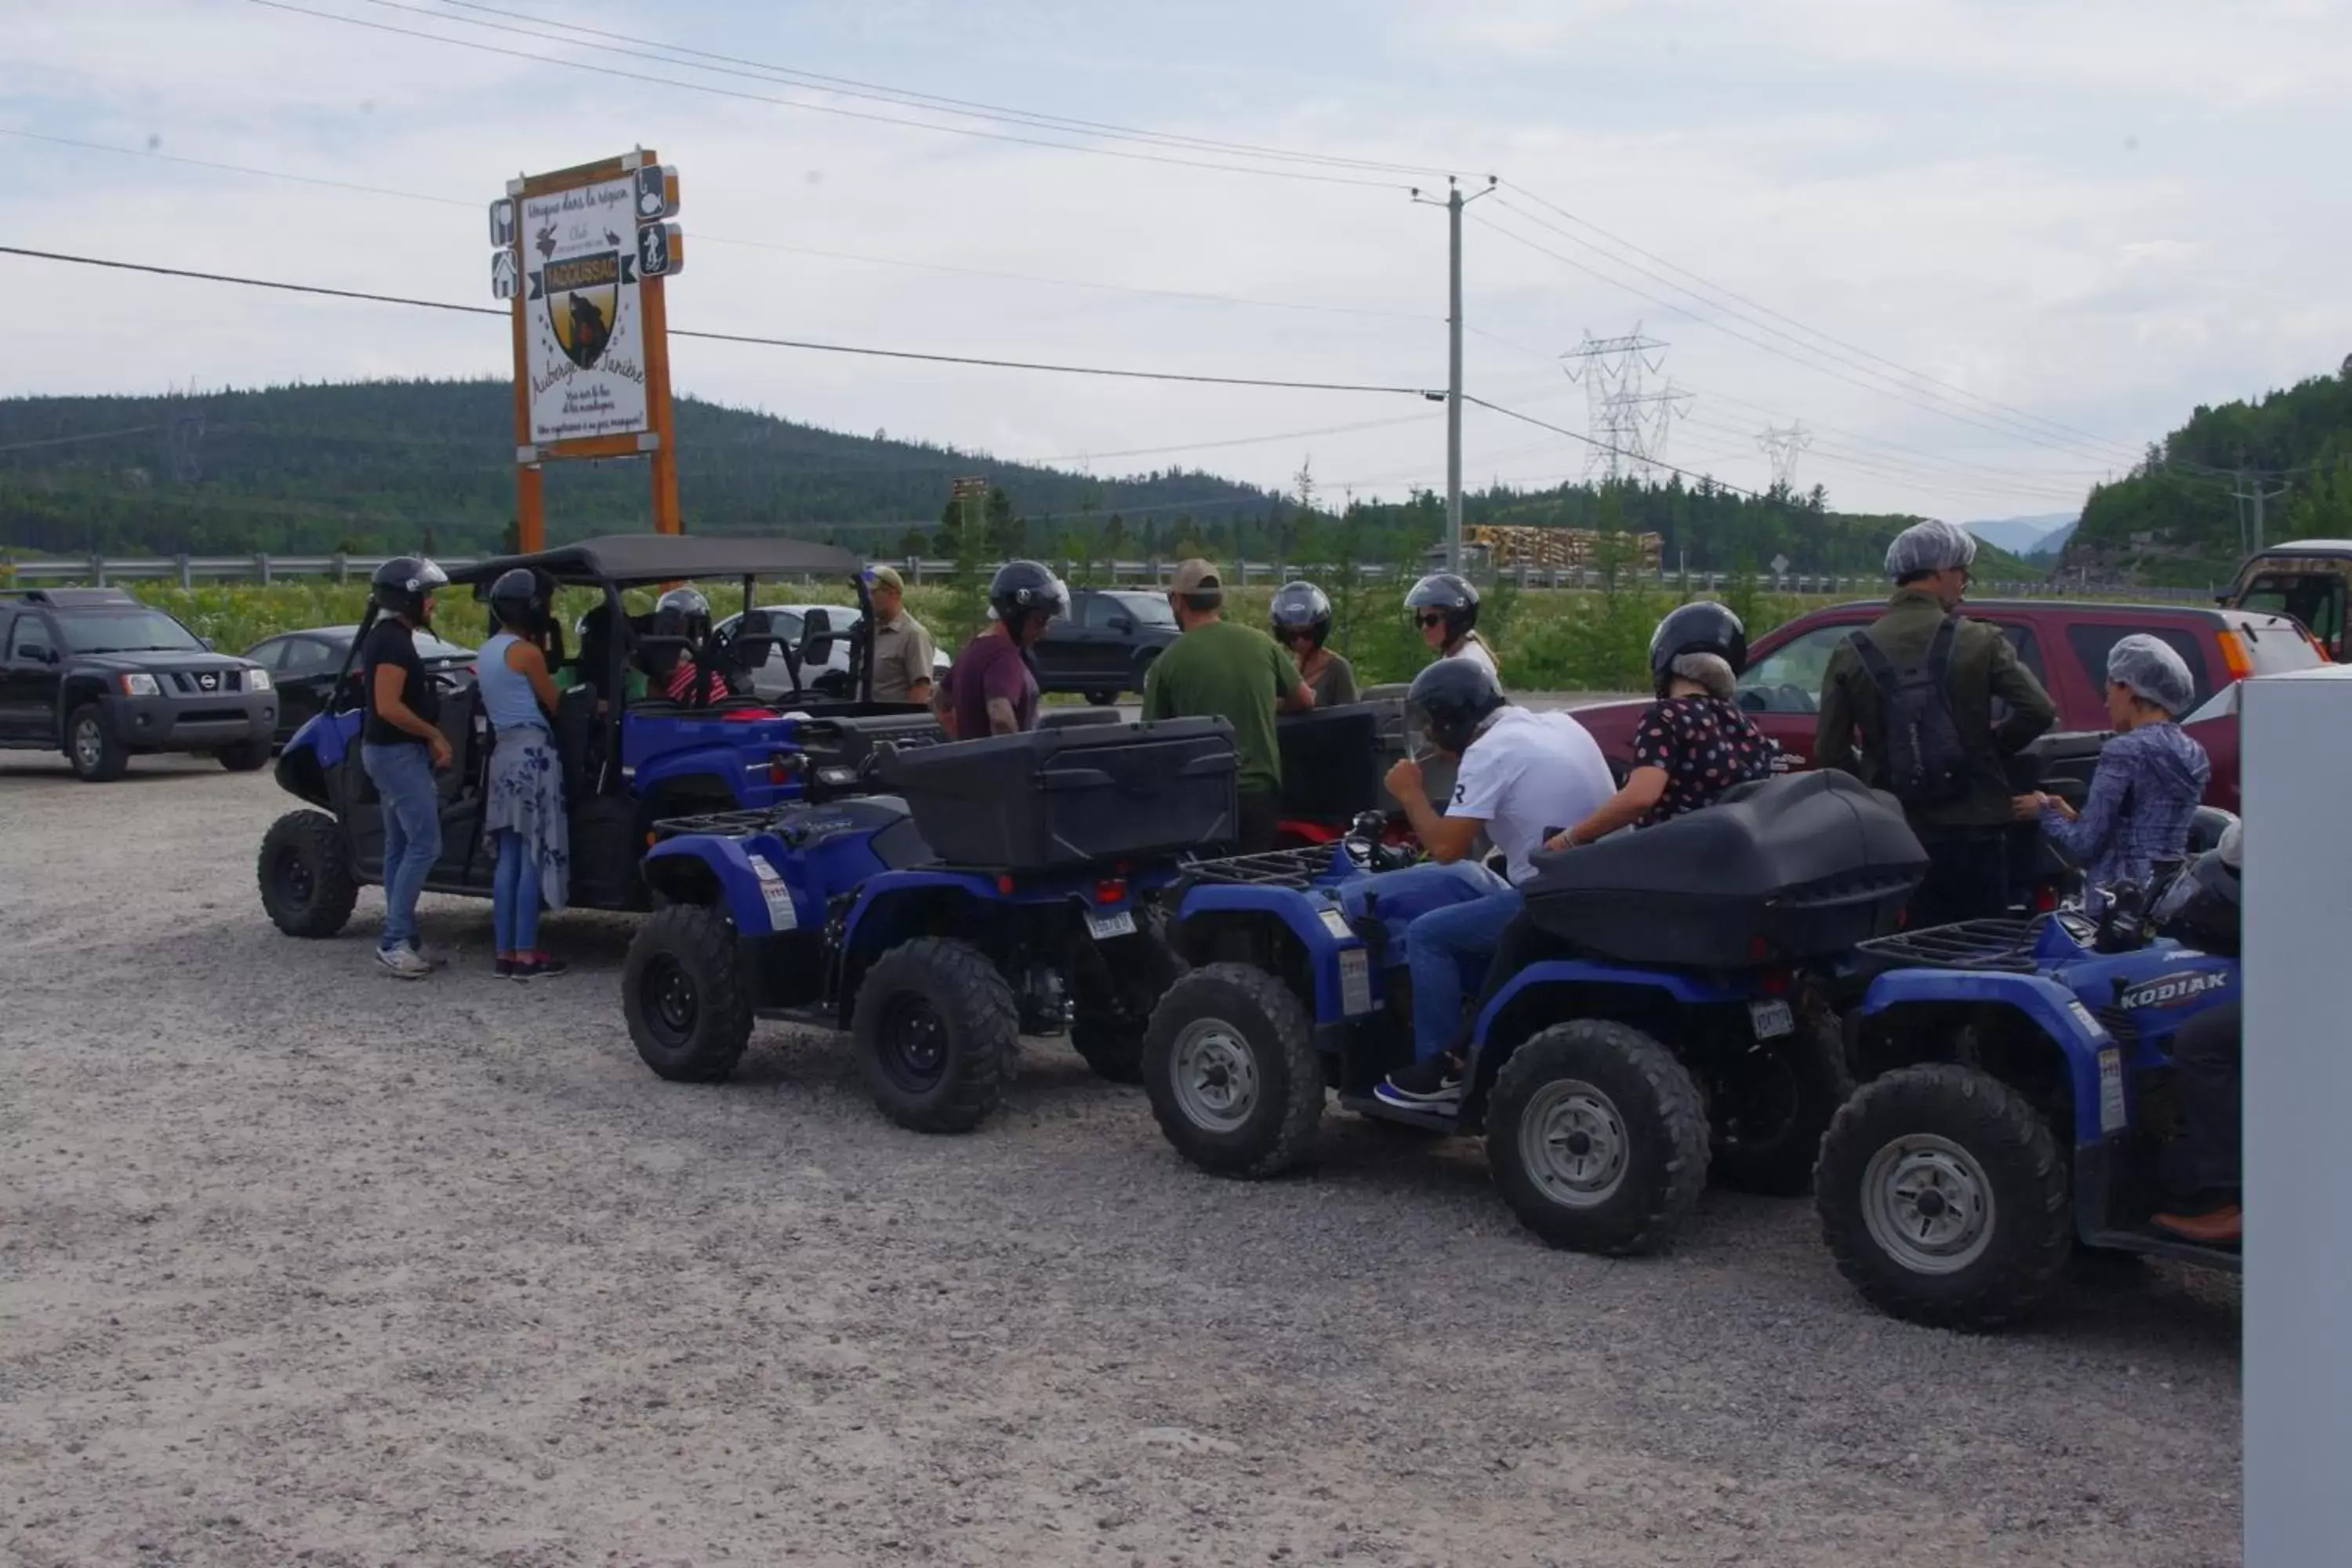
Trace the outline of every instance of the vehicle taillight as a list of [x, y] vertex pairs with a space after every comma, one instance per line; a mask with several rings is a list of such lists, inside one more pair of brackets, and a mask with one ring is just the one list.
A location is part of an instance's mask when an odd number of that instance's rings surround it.
[[1127, 892], [1127, 884], [1123, 879], [1109, 879], [1098, 881], [1094, 891], [1095, 902], [1103, 905], [1114, 905], [1123, 900]]
[[2232, 679], [2243, 679], [2253, 674], [2253, 665], [2242, 636], [2236, 632], [2225, 630], [2218, 634], [2220, 648], [2225, 667]]
[[2055, 885], [2045, 883], [2036, 887], [2032, 902], [2032, 911], [2037, 914], [2053, 912], [2059, 906], [2059, 895]]
[[2321, 639], [2306, 628], [2302, 628], [2298, 623], [2298, 627], [2307, 643], [2311, 646], [2322, 663], [2334, 663], [2334, 655], [2328, 646]]
[[1789, 994], [1793, 986], [1793, 975], [1787, 970], [1771, 970], [1762, 975], [1759, 983], [1760, 988], [1765, 994], [1777, 997]]
[[1010, 896], [1015, 891], [1015, 880], [1010, 874], [1001, 874], [997, 879], [997, 886], [1000, 895]]
[[797, 775], [803, 764], [801, 754], [778, 752], [771, 757], [768, 771], [769, 783], [780, 786], [787, 784]]

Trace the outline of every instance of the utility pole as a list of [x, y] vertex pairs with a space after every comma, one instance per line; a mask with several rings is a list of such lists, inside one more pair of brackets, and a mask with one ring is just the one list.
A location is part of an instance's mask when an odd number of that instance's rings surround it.
[[[2242, 467], [2237, 471], [2233, 500], [2241, 504], [2242, 555], [2260, 552], [2265, 546], [2265, 505], [2268, 500], [2278, 499], [2291, 492], [2292, 484], [2282, 483], [2276, 489], [2263, 490], [2261, 473]], [[2249, 502], [2251, 506], [2251, 549], [2247, 549], [2248, 542], [2243, 506]]]
[[1449, 175], [1447, 198], [1442, 203], [1423, 195], [1418, 186], [1410, 192], [1416, 204], [1444, 206], [1449, 215], [1449, 338], [1447, 409], [1446, 563], [1449, 572], [1462, 570], [1462, 491], [1463, 321], [1462, 213], [1468, 202], [1492, 193], [1498, 180], [1490, 174], [1487, 186], [1465, 198], [1454, 178]]

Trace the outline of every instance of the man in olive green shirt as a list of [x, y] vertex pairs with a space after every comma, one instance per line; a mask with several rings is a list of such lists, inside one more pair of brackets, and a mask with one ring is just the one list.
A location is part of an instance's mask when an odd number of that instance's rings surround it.
[[1195, 557], [1178, 565], [1168, 597], [1183, 634], [1151, 663], [1145, 680], [1142, 717], [1148, 721], [1184, 717], [1223, 717], [1232, 724], [1237, 758], [1236, 778], [1240, 812], [1238, 847], [1245, 853], [1273, 847], [1281, 763], [1274, 720], [1278, 707], [1296, 711], [1313, 708], [1312, 691], [1298, 679], [1295, 663], [1265, 633], [1223, 620], [1221, 578], [1213, 563]]
[[[1916, 927], [2003, 915], [2009, 904], [2008, 840], [2016, 793], [2008, 781], [2005, 761], [2051, 727], [2056, 716], [2053, 702], [2000, 628], [1962, 618], [1954, 637], [1946, 696], [1970, 767], [1969, 793], [1947, 803], [1906, 806], [1906, 815], [1930, 858], [1930, 871], [1911, 906], [1910, 923]], [[1924, 663], [1940, 626], [1958, 612], [1969, 584], [1976, 542], [1958, 525], [1928, 521], [1905, 531], [1888, 549], [1887, 569], [1896, 586], [1888, 610], [1866, 629], [1866, 635], [1895, 669]], [[1852, 773], [1874, 787], [1885, 788], [1887, 747], [1884, 697], [1850, 640], [1837, 647], [1824, 674], [1815, 739], [1815, 764]], [[1996, 698], [2009, 710], [1998, 725], [1992, 720]]]
[[935, 644], [929, 631], [903, 607], [904, 580], [892, 566], [879, 565], [868, 569], [869, 591], [875, 624], [872, 644], [874, 700], [880, 702], [927, 703], [932, 694]]

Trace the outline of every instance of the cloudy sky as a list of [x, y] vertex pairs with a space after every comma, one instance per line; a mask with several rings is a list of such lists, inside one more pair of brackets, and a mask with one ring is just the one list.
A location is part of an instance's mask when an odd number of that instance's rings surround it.
[[[1444, 384], [1445, 219], [1404, 187], [1502, 175], [1465, 222], [1468, 390], [1574, 433], [1590, 429], [1589, 396], [1557, 357], [1589, 333], [1658, 339], [1650, 382], [1690, 393], [1664, 456], [1742, 485], [1770, 480], [1758, 433], [1802, 422], [1813, 437], [1795, 476], [1843, 506], [1971, 518], [2063, 511], [2189, 410], [2335, 368], [2352, 346], [2343, 258], [2352, 249], [2352, 8], [2318, 0], [1297, 0], [679, 2], [657, 7], [573, 0], [11, 0], [11, 47], [0, 59], [0, 163], [14, 198], [3, 244], [487, 304], [484, 205], [510, 176], [649, 145], [681, 169], [689, 270], [671, 289], [673, 326], [990, 357], [1411, 387]], [[1324, 493], [1391, 494], [1444, 482], [1443, 410], [1410, 397], [1116, 381], [683, 342], [672, 356], [681, 390], [843, 430], [889, 433], [1112, 473], [1181, 463], [1285, 488], [1306, 463]], [[0, 393], [124, 392], [362, 377], [507, 374], [508, 335], [496, 321], [296, 298], [0, 257], [11, 304]], [[1586, 449], [1570, 437], [1475, 407], [1465, 420], [1466, 480], [1548, 483], [1584, 472]], [[962, 100], [1020, 119], [908, 101], [908, 93]], [[1070, 121], [1147, 133], [1103, 138]]]

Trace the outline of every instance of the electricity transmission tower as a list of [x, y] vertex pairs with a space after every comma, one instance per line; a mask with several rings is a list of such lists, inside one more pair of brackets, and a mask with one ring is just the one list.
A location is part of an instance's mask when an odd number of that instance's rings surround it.
[[1649, 390], [1646, 378], [1662, 371], [1666, 342], [1646, 337], [1638, 324], [1630, 335], [1596, 339], [1588, 329], [1578, 347], [1562, 355], [1570, 381], [1581, 383], [1588, 392], [1588, 429], [1596, 445], [1588, 450], [1585, 474], [1588, 479], [1601, 469], [1612, 483], [1631, 475], [1646, 476], [1664, 457], [1672, 421], [1688, 404], [1691, 395], [1675, 390], [1670, 380], [1661, 389]]
[[1812, 436], [1799, 420], [1785, 429], [1769, 426], [1757, 437], [1759, 446], [1769, 458], [1776, 489], [1793, 491], [1799, 458], [1812, 445]]

